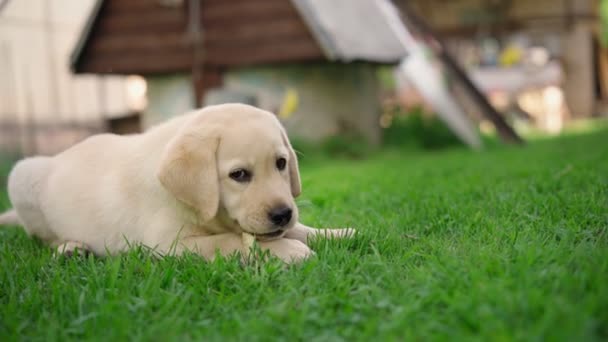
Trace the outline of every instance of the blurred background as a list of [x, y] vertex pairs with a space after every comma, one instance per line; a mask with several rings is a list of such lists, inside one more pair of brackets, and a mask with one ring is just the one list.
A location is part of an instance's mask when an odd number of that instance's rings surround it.
[[[510, 141], [495, 128], [502, 125], [524, 139], [535, 134], [558, 134], [570, 126], [602, 120], [608, 112], [608, 31], [602, 19], [608, 12], [607, 0], [445, 0], [231, 0], [0, 0], [0, 151], [13, 155], [54, 154], [92, 134], [108, 131], [120, 134], [135, 133], [198, 106], [228, 102], [248, 103], [277, 113], [298, 146], [321, 145], [365, 150], [365, 146], [412, 144], [425, 148], [438, 148], [464, 143], [475, 148], [488, 137]], [[424, 91], [424, 85], [437, 83], [465, 114], [443, 113], [435, 98]], [[398, 67], [417, 53], [422, 50], [423, 63], [438, 72], [404, 71]], [[400, 27], [392, 15], [400, 11], [407, 26]], [[481, 101], [467, 85], [467, 79], [483, 97]], [[484, 100], [491, 104], [492, 110], [484, 107]]]

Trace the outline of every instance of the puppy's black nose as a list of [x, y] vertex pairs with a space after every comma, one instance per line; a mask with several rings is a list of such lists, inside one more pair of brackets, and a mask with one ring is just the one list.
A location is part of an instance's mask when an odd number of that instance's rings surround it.
[[270, 221], [276, 225], [281, 227], [287, 225], [290, 221], [292, 217], [292, 209], [288, 207], [279, 207], [271, 210], [268, 214]]

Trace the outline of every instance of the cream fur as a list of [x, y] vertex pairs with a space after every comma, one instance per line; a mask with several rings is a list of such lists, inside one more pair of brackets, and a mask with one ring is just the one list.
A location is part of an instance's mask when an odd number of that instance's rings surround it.
[[[287, 262], [301, 260], [313, 254], [306, 244], [308, 238], [313, 235], [344, 237], [355, 233], [350, 229], [314, 229], [299, 223], [294, 197], [299, 195], [301, 188], [296, 156], [281, 125], [273, 114], [250, 106], [238, 104], [226, 104], [208, 107], [179, 116], [142, 134], [123, 136], [105, 134], [93, 136], [53, 157], [32, 157], [18, 162], [9, 175], [8, 187], [10, 199], [25, 230], [29, 233], [64, 251], [71, 246], [85, 247], [97, 255], [115, 254], [141, 243], [163, 254], [182, 253], [188, 249], [212, 260], [218, 250], [223, 256], [239, 252], [245, 257], [249, 251], [240, 238], [243, 232], [257, 235], [259, 246]], [[263, 236], [277, 228], [268, 220], [268, 211], [279, 204], [293, 208], [293, 217], [280, 236], [272, 238]], [[245, 167], [253, 172], [252, 182], [240, 183], [228, 177], [231, 171]], [[277, 169], [275, 160], [280, 157], [287, 159], [286, 171]], [[16, 219], [10, 212], [5, 217]]]

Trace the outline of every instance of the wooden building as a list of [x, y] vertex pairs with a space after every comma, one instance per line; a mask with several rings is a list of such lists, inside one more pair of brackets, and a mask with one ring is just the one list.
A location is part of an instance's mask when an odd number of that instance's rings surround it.
[[[298, 104], [295, 113], [284, 120], [288, 130], [296, 136], [318, 139], [347, 129], [376, 142], [380, 139], [378, 89], [375, 70], [378, 65], [397, 62], [405, 54], [388, 26], [381, 21], [360, 22], [371, 11], [378, 10], [374, 1], [358, 2], [357, 7], [337, 1], [328, 12], [326, 6], [314, 0], [128, 0], [99, 0], [72, 55], [71, 65], [74, 73], [115, 74], [138, 74], [146, 77], [148, 84], [149, 107], [143, 118], [144, 125], [148, 126], [197, 105], [203, 104], [209, 89], [220, 90], [220, 99], [254, 98], [257, 105], [272, 110], [278, 110], [286, 93], [295, 94]], [[338, 17], [346, 30], [337, 30], [331, 25]], [[207, 96], [208, 102], [217, 102], [218, 96]]]
[[[147, 127], [199, 105], [231, 101], [252, 103], [269, 110], [278, 111], [288, 94], [297, 105], [293, 115], [281, 118], [292, 135], [313, 140], [343, 132], [354, 132], [378, 143], [380, 136], [377, 66], [396, 63], [407, 55], [378, 8], [387, 4], [388, 0], [119, 0], [98, 0], [72, 56], [71, 65], [75, 73], [142, 75], [147, 79], [149, 105], [142, 118], [143, 126]], [[608, 81], [597, 65], [596, 44], [597, 0], [393, 0], [396, 5], [407, 3], [446, 41], [449, 49], [466, 65], [460, 53], [484, 37], [494, 37], [508, 42], [510, 35], [523, 35], [533, 45], [545, 45], [564, 72], [557, 85], [562, 89], [571, 117], [588, 117], [596, 113], [597, 98], [608, 95]], [[524, 65], [518, 69], [468, 68], [470, 76], [490, 74], [506, 75], [530, 72]]]
[[76, 73], [155, 75], [190, 71], [194, 66], [201, 67], [203, 76], [198, 85], [201, 89], [219, 84], [221, 73], [230, 67], [260, 64], [324, 60], [323, 53], [296, 10], [288, 0], [235, 0], [231, 1], [215, 0], [200, 1], [200, 14], [196, 16], [200, 21], [200, 50], [204, 52], [195, 64], [196, 34], [189, 7], [190, 2], [184, 1], [132, 0], [127, 1], [107, 0], [98, 2], [83, 37], [73, 55], [72, 66]]

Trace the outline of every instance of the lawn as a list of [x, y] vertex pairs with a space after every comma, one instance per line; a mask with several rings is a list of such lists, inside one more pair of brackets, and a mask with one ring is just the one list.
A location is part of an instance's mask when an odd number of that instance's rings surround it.
[[236, 260], [219, 260], [210, 264], [193, 255], [177, 258], [156, 259], [141, 250], [119, 257], [58, 259], [52, 257], [51, 250], [26, 237], [19, 228], [0, 229], [0, 340], [127, 340], [349, 340], [543, 340], [588, 341], [608, 339], [608, 129], [594, 133], [533, 142], [524, 147], [495, 147], [480, 153], [457, 148], [435, 152], [385, 151], [367, 160], [304, 161], [302, 168], [304, 192], [299, 200], [303, 223], [320, 226], [354, 226], [360, 234], [351, 241], [314, 241], [316, 257], [297, 266], [285, 267], [276, 262], [242, 267]]

